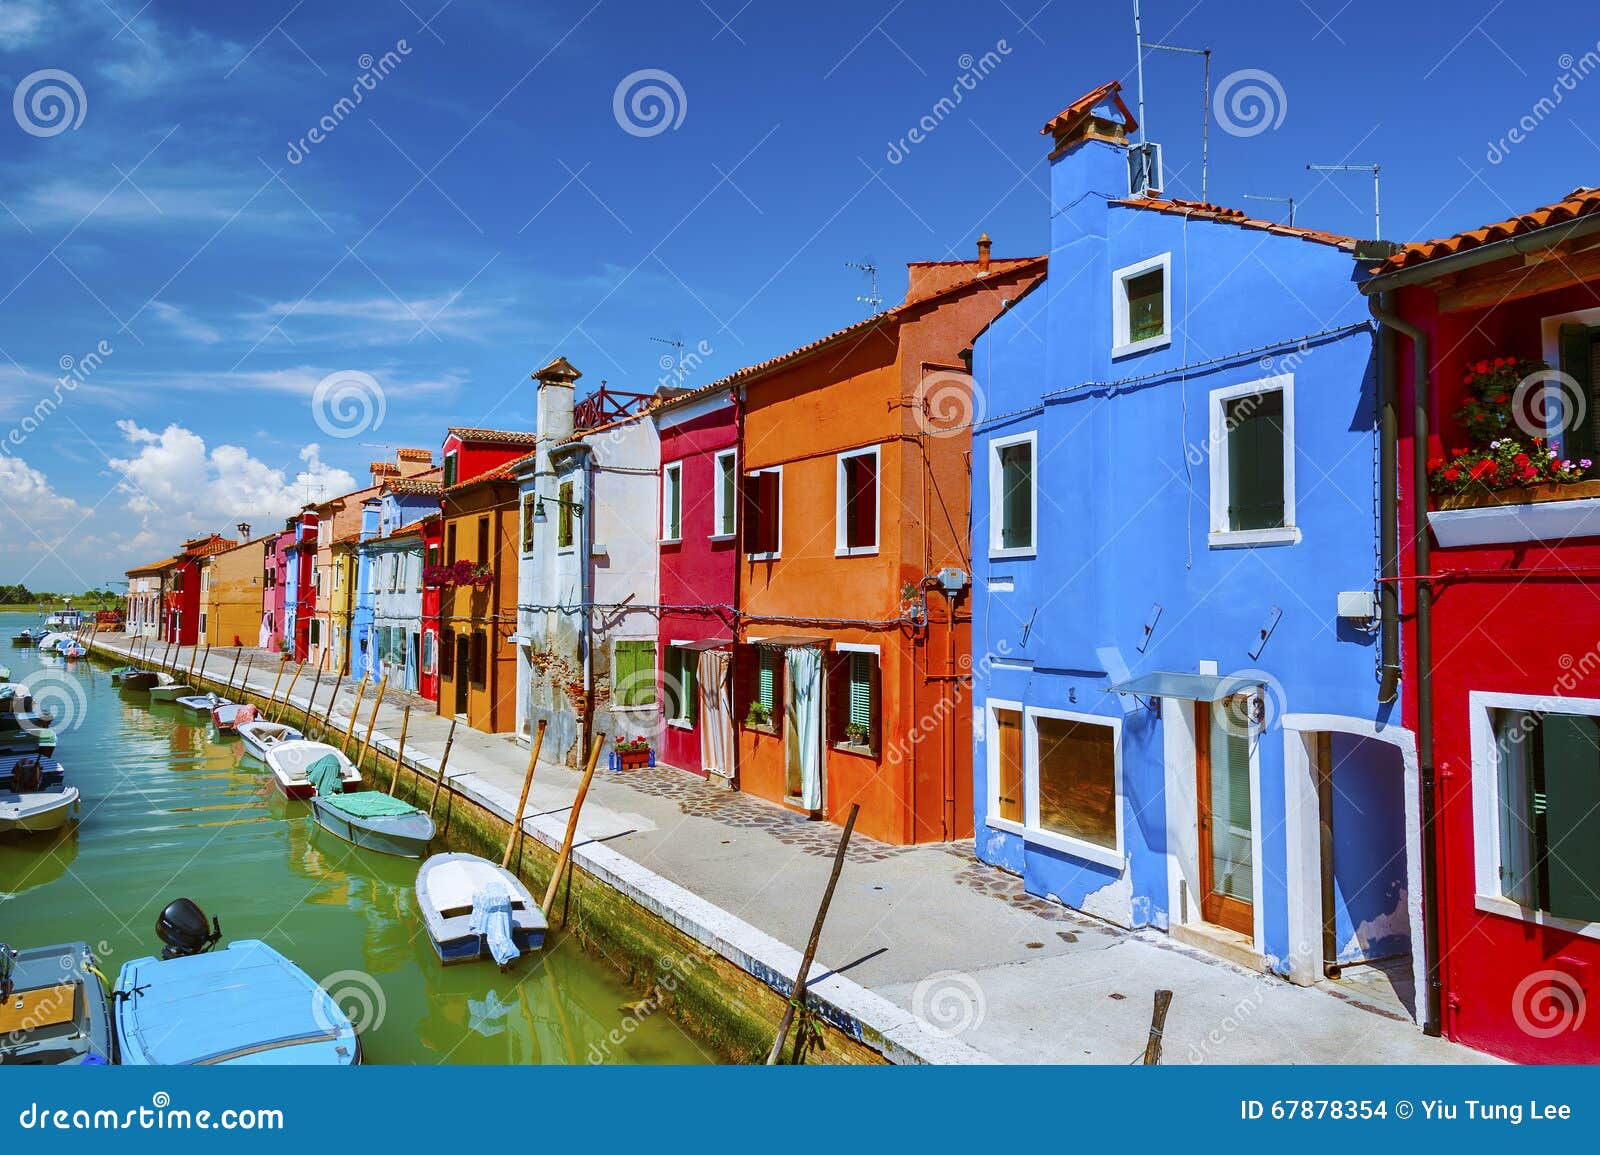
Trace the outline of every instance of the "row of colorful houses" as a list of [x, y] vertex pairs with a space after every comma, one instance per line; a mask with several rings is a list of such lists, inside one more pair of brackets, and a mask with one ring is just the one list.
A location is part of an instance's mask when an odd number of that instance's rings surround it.
[[1519, 1061], [1600, 1059], [1600, 1017], [1584, 1013], [1600, 973], [1600, 600], [1600, 402], [1599, 190], [1444, 240], [1401, 246], [1277, 224], [1130, 183], [1133, 119], [1114, 82], [1085, 95], [1044, 126], [1051, 164], [1048, 253], [997, 260], [983, 236], [975, 259], [912, 262], [900, 305], [700, 388], [578, 394], [579, 370], [561, 357], [534, 375], [535, 430], [449, 429], [440, 446], [373, 463], [370, 487], [307, 507], [266, 537], [194, 539], [164, 562], [130, 571], [129, 630], [182, 643], [244, 644], [414, 691], [475, 728], [527, 740], [544, 723], [546, 756], [578, 765], [596, 733], [648, 751], [652, 760], [826, 821], [859, 806], [858, 831], [896, 845], [973, 839], [980, 860], [1020, 877], [1028, 892], [1310, 986], [1363, 969], [1386, 974], [1420, 1027]]

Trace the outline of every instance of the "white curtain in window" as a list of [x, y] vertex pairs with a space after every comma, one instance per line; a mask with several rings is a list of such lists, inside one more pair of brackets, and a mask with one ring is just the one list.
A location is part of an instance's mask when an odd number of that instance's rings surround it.
[[727, 651], [707, 650], [699, 654], [696, 678], [699, 696], [699, 726], [702, 767], [706, 773], [729, 779], [733, 777], [734, 755], [734, 734], [730, 687], [731, 654]]
[[799, 783], [798, 799], [802, 807], [813, 810], [820, 809], [822, 801], [820, 729], [821, 719], [820, 650], [809, 646], [797, 646], [786, 649], [785, 754], [789, 781]]

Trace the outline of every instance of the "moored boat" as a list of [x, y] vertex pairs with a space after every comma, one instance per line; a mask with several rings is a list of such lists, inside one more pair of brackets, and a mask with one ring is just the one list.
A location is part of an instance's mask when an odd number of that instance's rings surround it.
[[258, 940], [242, 940], [213, 951], [222, 934], [215, 919], [208, 926], [201, 910], [189, 899], [178, 899], [163, 911], [156, 928], [165, 946], [160, 956], [132, 960], [120, 970], [113, 996], [115, 1035], [123, 1065], [351, 1065], [361, 1062], [357, 1030], [333, 997], [303, 970], [272, 947]]
[[0, 789], [0, 834], [19, 833], [23, 834], [47, 832], [59, 829], [72, 819], [80, 800], [79, 790], [62, 782], [31, 784], [14, 776], [12, 789]]
[[17, 683], [7, 680], [0, 683], [0, 714], [16, 715], [31, 713], [34, 704], [32, 695], [26, 683]]
[[213, 708], [211, 714], [213, 723], [220, 732], [227, 733], [235, 732], [239, 724], [254, 721], [257, 716], [257, 709], [253, 705], [225, 702]]
[[238, 723], [236, 729], [247, 752], [263, 762], [267, 761], [267, 754], [270, 749], [284, 742], [302, 740], [305, 736], [297, 729], [288, 725], [261, 720]]
[[13, 950], [0, 943], [0, 1065], [106, 1065], [115, 1060], [114, 1041], [105, 985], [87, 943], [75, 943]]
[[62, 656], [75, 659], [87, 656], [89, 651], [83, 643], [74, 638], [58, 645], [57, 650]]
[[191, 710], [209, 715], [217, 706], [234, 704], [214, 693], [206, 693], [179, 697], [173, 700], [179, 705]]
[[133, 672], [125, 675], [120, 684], [122, 689], [133, 691], [151, 691], [156, 687], [161, 676], [154, 671], [144, 670], [134, 670]]
[[49, 652], [56, 652], [59, 646], [73, 640], [71, 635], [63, 632], [51, 631], [44, 634], [37, 642], [37, 647], [40, 651]]
[[332, 756], [338, 763], [342, 788], [347, 790], [361, 783], [360, 773], [336, 747], [323, 743], [301, 739], [280, 742], [267, 750], [265, 760], [285, 795], [292, 799], [309, 799], [316, 793], [311, 770], [323, 759]]
[[508, 870], [478, 856], [453, 852], [434, 855], [422, 862], [414, 891], [431, 942], [444, 965], [492, 957], [504, 968], [523, 954], [542, 948], [548, 927], [545, 916], [524, 884]]
[[[151, 675], [153, 682], [147, 687], [151, 701], [163, 701], [172, 702], [181, 697], [194, 696], [194, 689], [173, 679], [168, 675]], [[165, 678], [164, 682], [158, 680]]]
[[44, 632], [28, 628], [24, 629], [12, 635], [11, 641], [12, 645], [22, 647], [32, 647], [37, 645]]
[[57, 738], [55, 731], [47, 726], [41, 725], [28, 728], [0, 732], [0, 778], [9, 773], [3, 769], [8, 759], [23, 756], [41, 755], [48, 758], [55, 753]]
[[[435, 824], [427, 812], [380, 791], [344, 792], [340, 789], [322, 790], [320, 782], [314, 782], [319, 788], [311, 800], [314, 816], [319, 825], [334, 835], [363, 848], [407, 858], [422, 858], [435, 833]], [[331, 778], [332, 786], [339, 787], [339, 779]]]

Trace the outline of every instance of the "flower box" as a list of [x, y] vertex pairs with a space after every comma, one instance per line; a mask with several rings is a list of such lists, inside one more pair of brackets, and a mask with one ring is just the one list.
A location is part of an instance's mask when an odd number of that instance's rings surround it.
[[610, 770], [621, 771], [655, 766], [655, 755], [653, 750], [646, 748], [642, 750], [625, 750], [613, 749], [610, 756]]
[[1487, 490], [1443, 496], [1436, 504], [1439, 510], [1458, 510], [1500, 505], [1520, 505], [1600, 497], [1600, 479], [1570, 483], [1548, 483], [1525, 487], [1515, 487], [1497, 490]]

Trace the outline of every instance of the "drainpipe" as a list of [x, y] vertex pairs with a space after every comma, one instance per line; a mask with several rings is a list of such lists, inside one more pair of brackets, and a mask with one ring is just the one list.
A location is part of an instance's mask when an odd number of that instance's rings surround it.
[[[1412, 540], [1416, 573], [1416, 606], [1417, 732], [1421, 783], [1422, 869], [1427, 998], [1424, 1032], [1435, 1037], [1441, 1034], [1441, 977], [1438, 867], [1441, 840], [1437, 828], [1436, 779], [1433, 732], [1431, 607], [1433, 598], [1432, 583], [1426, 576], [1431, 572], [1431, 547], [1428, 524], [1429, 348], [1426, 332], [1394, 313], [1392, 291], [1368, 297], [1370, 314], [1381, 326], [1409, 339], [1413, 350]], [[1384, 524], [1393, 526], [1397, 519], [1397, 487], [1386, 475], [1384, 487]], [[1391, 403], [1396, 392], [1392, 378], [1392, 364], [1380, 362], [1379, 373], [1391, 375], [1389, 385], [1381, 388], [1386, 401]], [[1392, 457], [1397, 481], [1399, 462]], [[1386, 412], [1385, 424], [1395, 415]]]
[[591, 471], [591, 448], [584, 443], [581, 470], [583, 500], [578, 519], [581, 524], [580, 539], [583, 543], [579, 563], [579, 604], [582, 608], [583, 623], [580, 635], [584, 688], [584, 736], [580, 754], [586, 760], [593, 740], [594, 722], [594, 697], [592, 651], [593, 608], [590, 603], [591, 569], [593, 562], [594, 528], [594, 483]]
[[1378, 298], [1369, 298], [1369, 310], [1380, 323], [1378, 328], [1377, 367], [1380, 437], [1380, 614], [1382, 663], [1378, 699], [1381, 704], [1393, 703], [1397, 698], [1402, 669], [1400, 654], [1400, 603], [1397, 585], [1399, 573], [1398, 538], [1398, 427], [1395, 330], [1382, 322], [1381, 315], [1392, 315], [1388, 294]]
[[734, 561], [730, 657], [729, 662], [728, 704], [733, 730], [733, 764], [729, 768], [729, 789], [737, 791], [742, 788], [739, 720], [736, 710], [736, 690], [740, 684], [738, 658], [742, 629], [742, 576], [744, 568], [744, 521], [746, 392], [736, 386], [731, 392], [735, 408], [736, 425], [735, 458], [735, 539], [733, 543]]

